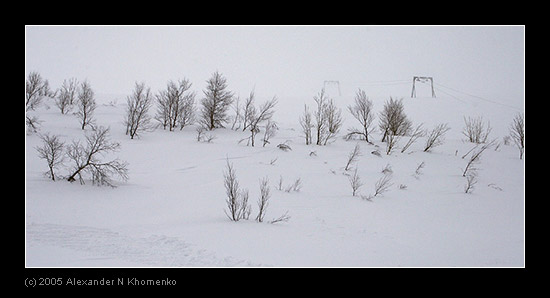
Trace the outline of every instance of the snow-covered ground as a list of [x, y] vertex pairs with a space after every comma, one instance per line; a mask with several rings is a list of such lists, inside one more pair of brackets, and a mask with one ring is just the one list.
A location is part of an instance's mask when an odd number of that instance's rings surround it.
[[[222, 266], [359, 266], [363, 267], [498, 266], [523, 267], [525, 258], [525, 215], [524, 176], [525, 160], [520, 160], [516, 146], [503, 144], [485, 151], [478, 166], [478, 181], [472, 193], [463, 193], [466, 180], [461, 174], [468, 160], [461, 158], [475, 145], [463, 139], [464, 116], [483, 116], [493, 127], [490, 137], [502, 142], [518, 109], [472, 98], [466, 101], [438, 94], [438, 98], [404, 98], [405, 111], [415, 126], [420, 123], [430, 129], [439, 123], [448, 123], [451, 130], [447, 133], [444, 144], [428, 152], [421, 151], [426, 138], [421, 138], [404, 153], [399, 153], [407, 138], [403, 138], [391, 155], [386, 155], [378, 132], [373, 133], [374, 146], [361, 141], [345, 141], [341, 137], [327, 146], [304, 145], [298, 121], [305, 102], [312, 107], [312, 98], [280, 98], [274, 118], [279, 124], [279, 132], [266, 147], [249, 147], [238, 141], [247, 136], [247, 132], [219, 129], [209, 132], [217, 137], [210, 143], [196, 141], [195, 125], [173, 132], [158, 129], [133, 140], [126, 136], [123, 122], [125, 99], [121, 96], [115, 105], [98, 104], [95, 115], [97, 124], [110, 127], [111, 140], [119, 142], [122, 148], [115, 155], [129, 163], [129, 181], [116, 183], [117, 188], [93, 186], [90, 180], [83, 185], [62, 180], [53, 182], [42, 175], [48, 168], [35, 149], [41, 142], [37, 134], [26, 135], [26, 267], [151, 267]], [[225, 216], [226, 203], [223, 175], [227, 159], [233, 164], [241, 187], [250, 189], [251, 219], [232, 222]], [[85, 137], [75, 115], [62, 115], [51, 100], [46, 100], [35, 113], [42, 122], [40, 131], [59, 135], [67, 143]], [[344, 170], [347, 156], [358, 142], [363, 153], [356, 165], [363, 184], [359, 192], [364, 195], [372, 194], [385, 166], [391, 167], [393, 184], [388, 191], [368, 201], [352, 194], [347, 174]], [[269, 177], [272, 194], [264, 223], [253, 221], [258, 210], [259, 180], [264, 177]], [[334, 97], [345, 119], [340, 136], [350, 127], [358, 125], [345, 107], [353, 101], [353, 95]], [[300, 177], [304, 185], [299, 192], [286, 192], [275, 189], [282, 176], [284, 187]], [[291, 220], [272, 224], [266, 222], [287, 212]], [[372, 98], [377, 115], [387, 98]], [[293, 148], [287, 153], [275, 146], [285, 141]], [[420, 174], [414, 172], [422, 161], [425, 165]], [[370, 154], [379, 148], [381, 156]]]

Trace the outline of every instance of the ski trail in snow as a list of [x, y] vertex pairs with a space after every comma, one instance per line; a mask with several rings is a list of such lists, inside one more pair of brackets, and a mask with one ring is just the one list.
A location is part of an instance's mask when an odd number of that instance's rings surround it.
[[179, 238], [155, 235], [144, 238], [126, 236], [108, 229], [80, 226], [75, 226], [51, 224], [38, 224], [32, 223], [27, 225], [26, 231], [27, 243], [34, 242], [86, 252], [99, 256], [130, 261], [146, 266], [157, 267], [210, 267], [261, 266], [245, 260], [237, 260], [232, 257], [220, 258], [213, 253], [202, 249], [195, 249], [189, 244]]

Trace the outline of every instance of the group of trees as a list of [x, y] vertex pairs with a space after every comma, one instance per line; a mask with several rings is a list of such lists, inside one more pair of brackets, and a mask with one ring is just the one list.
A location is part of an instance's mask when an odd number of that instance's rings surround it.
[[[427, 141], [423, 151], [428, 151], [443, 143], [444, 135], [449, 129], [446, 123], [438, 125], [430, 132], [425, 131], [422, 127], [422, 123], [413, 130], [412, 123], [405, 114], [402, 99], [398, 100], [391, 97], [385, 103], [383, 109], [379, 114], [379, 122], [378, 127], [382, 135], [381, 141], [386, 143], [386, 153], [389, 155], [399, 139], [404, 136], [410, 136], [408, 141], [401, 151], [403, 152], [420, 137], [428, 135]], [[342, 123], [342, 119], [341, 110], [336, 107], [332, 99], [328, 99], [323, 89], [319, 94], [314, 97], [317, 109], [311, 114], [307, 105], [304, 108], [304, 113], [300, 116], [299, 120], [305, 140], [306, 145], [313, 144], [315, 135], [317, 145], [326, 145], [329, 141], [334, 139], [340, 130]], [[370, 136], [375, 129], [373, 125], [375, 114], [372, 101], [369, 100], [364, 90], [359, 89], [356, 93], [354, 100], [354, 104], [347, 107], [352, 116], [358, 121], [361, 126], [360, 128], [350, 128], [344, 138], [347, 140], [356, 139], [364, 140], [368, 143], [372, 144]]]
[[[196, 122], [200, 125], [197, 131], [199, 133], [198, 140], [202, 140], [202, 135], [205, 130], [211, 130], [224, 127], [229, 123], [230, 119], [228, 112], [229, 108], [235, 101], [234, 93], [227, 89], [227, 80], [221, 73], [215, 72], [207, 82], [207, 86], [203, 92], [204, 96], [201, 100], [201, 107], [198, 113], [195, 104], [196, 93], [189, 91], [192, 85], [188, 79], [184, 79], [177, 82], [169, 81], [166, 89], [161, 91], [155, 96], [157, 104], [157, 112], [155, 119], [161, 124], [163, 128], [172, 131], [179, 126], [180, 130], [186, 126]], [[252, 91], [246, 101], [245, 107], [241, 110], [237, 98], [236, 112], [232, 128], [239, 122], [243, 124], [243, 131], [249, 130], [251, 134], [248, 139], [251, 146], [255, 146], [255, 138], [260, 129], [260, 124], [267, 122], [263, 143], [265, 147], [276, 128], [276, 124], [271, 120], [274, 113], [274, 108], [277, 103], [276, 97], [264, 103], [257, 108], [254, 104], [254, 92]], [[154, 101], [149, 88], [145, 87], [144, 83], [136, 83], [133, 94], [127, 98], [127, 110], [125, 122], [126, 126], [126, 132], [132, 139], [140, 132], [151, 128], [148, 112]]]
[[39, 73], [35, 72], [31, 72], [26, 81], [26, 120], [27, 130], [31, 132], [36, 132], [40, 121], [36, 116], [32, 116], [30, 112], [35, 110], [40, 104], [45, 97], [54, 98], [56, 106], [60, 109], [61, 113], [65, 114], [74, 109], [74, 113], [80, 121], [81, 127], [84, 130], [86, 126], [93, 127], [95, 123], [93, 116], [96, 106], [94, 93], [89, 82], [85, 81], [79, 84], [76, 78], [72, 78], [64, 81], [62, 86], [54, 92], [50, 91], [48, 80], [43, 79]]
[[313, 133], [316, 137], [316, 145], [325, 145], [336, 137], [342, 125], [342, 120], [341, 109], [337, 108], [333, 100], [328, 98], [323, 88], [314, 98], [316, 110], [311, 114], [307, 105], [304, 106], [304, 114], [299, 119], [299, 121], [305, 136], [306, 145], [312, 144], [313, 140]]
[[[128, 96], [124, 122], [127, 134], [132, 139], [153, 127], [151, 120], [156, 120], [165, 129], [172, 131], [178, 127], [182, 129], [190, 124], [198, 123], [199, 140], [203, 139], [202, 132], [225, 127], [232, 120], [232, 128], [250, 132], [247, 144], [255, 147], [255, 139], [260, 130], [260, 125], [264, 125], [263, 147], [267, 144], [277, 129], [277, 124], [272, 120], [277, 102], [276, 96], [256, 107], [254, 89], [245, 100], [244, 106], [240, 106], [239, 99], [228, 89], [226, 77], [216, 71], [207, 82], [198, 110], [196, 106], [196, 93], [190, 90], [192, 85], [188, 79], [168, 82], [166, 88], [154, 95], [144, 82], [136, 82], [132, 94]], [[72, 171], [65, 178], [69, 181], [79, 180], [83, 184], [82, 174], [88, 173], [94, 183], [112, 185], [110, 177], [115, 174], [127, 180], [127, 164], [118, 160], [106, 162], [97, 159], [105, 152], [116, 151], [120, 145], [107, 139], [109, 129], [96, 127], [94, 116], [96, 103], [90, 83], [86, 81], [80, 82], [75, 78], [64, 80], [62, 86], [54, 92], [49, 88], [49, 83], [36, 72], [30, 72], [26, 82], [26, 123], [28, 130], [36, 132], [40, 121], [32, 112], [39, 106], [44, 97], [55, 98], [55, 104], [63, 115], [72, 111], [80, 121], [80, 129], [90, 127], [93, 131], [86, 135], [86, 146], [76, 142], [66, 146], [57, 135], [40, 134], [43, 145], [37, 148], [40, 157], [46, 160], [49, 170], [46, 175], [55, 181], [56, 170], [68, 160], [72, 160]], [[450, 129], [446, 123], [436, 125], [431, 131], [423, 128], [423, 123], [414, 127], [404, 111], [402, 99], [389, 98], [378, 115], [378, 128], [382, 136], [381, 141], [386, 143], [386, 154], [390, 154], [399, 140], [408, 135], [408, 140], [402, 148], [402, 153], [421, 137], [426, 137], [425, 152], [443, 143], [445, 133]], [[315, 104], [312, 113], [305, 104], [303, 115], [298, 119], [307, 144], [326, 145], [335, 139], [343, 125], [342, 112], [323, 89], [313, 97]], [[475, 183], [475, 166], [484, 150], [495, 144], [494, 140], [489, 142], [490, 122], [484, 122], [482, 117], [465, 117], [463, 133], [469, 142], [485, 145], [473, 152], [463, 173], [468, 179], [467, 192], [472, 190]], [[372, 144], [373, 123], [376, 117], [372, 102], [360, 88], [355, 94], [354, 103], [346, 108], [360, 124], [359, 128], [349, 128], [345, 140], [358, 139]], [[510, 134], [507, 138], [513, 140], [519, 150], [522, 160], [525, 146], [525, 135], [524, 116], [517, 113], [510, 128]], [[347, 172], [360, 154], [359, 145], [350, 154], [346, 168]], [[350, 178], [354, 195], [361, 184], [356, 170]], [[155, 103], [157, 108], [154, 118], [148, 113]], [[233, 105], [236, 115], [232, 119], [227, 111]], [[228, 177], [232, 175], [232, 170], [229, 166]], [[233, 220], [239, 216], [232, 214]], [[262, 204], [267, 204], [267, 198]]]
[[60, 177], [56, 172], [60, 168], [64, 168], [67, 160], [72, 163], [68, 168], [68, 174], [61, 177], [72, 183], [78, 179], [81, 184], [85, 184], [83, 176], [91, 179], [93, 184], [114, 186], [112, 177], [116, 175], [126, 182], [128, 175], [127, 163], [118, 159], [107, 161], [103, 159], [106, 153], [116, 152], [119, 148], [120, 144], [109, 140], [109, 128], [98, 127], [85, 135], [86, 142], [83, 144], [77, 140], [68, 145], [63, 142], [59, 136], [46, 133], [39, 135], [43, 142], [42, 146], [36, 147], [40, 158], [46, 160], [49, 170], [45, 173], [47, 177], [53, 180]]

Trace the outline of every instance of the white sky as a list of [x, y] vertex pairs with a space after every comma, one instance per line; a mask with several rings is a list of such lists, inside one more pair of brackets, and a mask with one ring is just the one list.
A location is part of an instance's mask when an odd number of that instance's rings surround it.
[[31, 71], [37, 71], [50, 82], [52, 89], [58, 88], [64, 79], [75, 77], [82, 81], [87, 78], [96, 94], [130, 94], [135, 81], [144, 81], [155, 92], [165, 87], [167, 81], [188, 78], [200, 98], [206, 81], [216, 69], [226, 76], [230, 90], [244, 98], [254, 87], [258, 98], [271, 98], [274, 94], [280, 98], [301, 96], [311, 99], [323, 86], [324, 80], [339, 80], [344, 93], [353, 94], [358, 87], [365, 89], [368, 95], [410, 96], [411, 84], [401, 84], [381, 87], [371, 82], [378, 81], [412, 80], [412, 76], [432, 76], [436, 83], [485, 98], [521, 107], [524, 101], [525, 28], [521, 26], [277, 26], [99, 26], [26, 26], [26, 56], [25, 77]]

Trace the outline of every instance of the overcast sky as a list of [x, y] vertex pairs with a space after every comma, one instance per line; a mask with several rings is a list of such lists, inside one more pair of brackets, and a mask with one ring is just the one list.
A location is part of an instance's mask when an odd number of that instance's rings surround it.
[[95, 26], [27, 26], [26, 31], [26, 75], [31, 71], [37, 71], [50, 82], [52, 89], [59, 87], [64, 79], [73, 77], [89, 81], [96, 94], [130, 94], [135, 81], [144, 81], [155, 92], [165, 87], [167, 81], [188, 78], [193, 84], [192, 88], [201, 96], [207, 80], [213, 72], [219, 71], [227, 78], [229, 89], [244, 98], [255, 87], [257, 97], [277, 97], [304, 96], [310, 98], [322, 88], [326, 80], [339, 81], [343, 94], [354, 93], [359, 86], [372, 95], [410, 96], [411, 84], [402, 82], [416, 76], [432, 76], [436, 83], [478, 96], [523, 107], [524, 82], [525, 28], [521, 26], [308, 26], [160, 26], [147, 27]]

